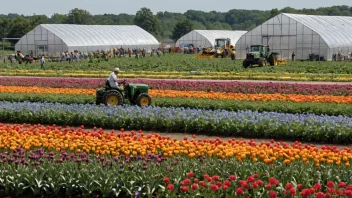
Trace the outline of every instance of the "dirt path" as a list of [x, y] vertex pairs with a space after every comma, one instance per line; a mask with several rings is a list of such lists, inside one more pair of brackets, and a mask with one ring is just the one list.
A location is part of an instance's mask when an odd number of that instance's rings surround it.
[[[193, 81], [198, 81], [217, 82], [239, 82], [258, 83], [273, 83], [292, 84], [314, 84], [333, 85], [352, 85], [352, 82], [336, 82], [316, 81], [282, 81], [262, 80], [218, 80], [198, 79], [161, 79], [141, 78], [133, 78], [134, 80], [136, 79], [140, 79], [154, 81], [162, 80], [169, 81], [184, 81], [188, 82]], [[0, 78], [48, 78], [57, 79], [64, 78], [66, 77], [47, 77], [27, 76], [0, 76]], [[66, 78], [74, 79], [81, 79], [83, 78], [72, 77], [68, 77]], [[88, 78], [91, 79], [100, 79], [104, 80], [107, 78]], [[130, 78], [120, 78], [128, 80]]]

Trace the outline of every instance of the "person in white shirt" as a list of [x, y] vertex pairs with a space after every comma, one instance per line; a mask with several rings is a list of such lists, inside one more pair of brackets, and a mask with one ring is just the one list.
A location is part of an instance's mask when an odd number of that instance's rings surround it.
[[111, 88], [118, 88], [118, 83], [122, 83], [126, 82], [125, 80], [120, 82], [118, 82], [118, 78], [117, 77], [120, 71], [120, 69], [119, 68], [115, 68], [111, 74], [109, 76], [108, 80]]

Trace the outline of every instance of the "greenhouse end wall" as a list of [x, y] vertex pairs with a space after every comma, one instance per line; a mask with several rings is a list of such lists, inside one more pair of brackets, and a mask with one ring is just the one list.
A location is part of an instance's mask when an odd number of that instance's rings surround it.
[[248, 51], [248, 48], [252, 45], [269, 45], [271, 51], [280, 53], [278, 54], [279, 59], [291, 59], [292, 51], [296, 54], [295, 58], [301, 60], [305, 60], [309, 59], [311, 53], [320, 57], [324, 59], [331, 59], [332, 57], [330, 50], [328, 46], [322, 37], [311, 29], [303, 25], [295, 20], [288, 17], [282, 14], [280, 14], [245, 34], [241, 38], [236, 44], [237, 56], [243, 59], [245, 58]]

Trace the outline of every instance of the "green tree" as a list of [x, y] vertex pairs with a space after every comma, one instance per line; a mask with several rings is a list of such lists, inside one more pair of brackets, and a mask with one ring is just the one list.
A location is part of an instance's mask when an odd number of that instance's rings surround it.
[[88, 11], [76, 8], [69, 12], [67, 20], [65, 22], [69, 24], [84, 24], [89, 25], [93, 24], [92, 16]]
[[32, 29], [41, 24], [47, 24], [48, 22], [49, 21], [47, 16], [45, 15], [34, 15], [30, 17], [29, 20], [31, 28]]
[[189, 20], [185, 20], [181, 22], [179, 22], [177, 23], [172, 33], [172, 37], [171, 38], [175, 41], [179, 39], [179, 38], [193, 30], [193, 25]]
[[66, 20], [67, 22], [67, 17], [68, 19], [67, 15], [65, 15], [56, 13], [52, 15], [49, 21], [50, 23], [55, 24], [61, 24], [65, 22]]
[[11, 19], [5, 18], [1, 19], [0, 20], [0, 36], [3, 37], [8, 37], [8, 36], [12, 23], [10, 20]]
[[153, 14], [151, 10], [147, 8], [144, 7], [137, 11], [136, 15], [134, 19], [134, 24], [142, 28], [148, 32], [152, 34], [157, 35], [158, 33], [160, 23], [158, 19]]
[[20, 38], [31, 30], [31, 26], [29, 20], [28, 20], [22, 16], [17, 16], [12, 23], [11, 27], [7, 36], [13, 38]]

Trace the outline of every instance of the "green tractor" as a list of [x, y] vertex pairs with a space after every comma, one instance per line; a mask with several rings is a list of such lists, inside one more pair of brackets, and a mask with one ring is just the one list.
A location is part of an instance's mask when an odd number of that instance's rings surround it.
[[119, 84], [122, 84], [117, 88], [112, 88], [108, 80], [106, 80], [105, 86], [106, 87], [102, 89], [98, 89], [96, 92], [96, 104], [98, 105], [102, 104], [114, 106], [121, 105], [124, 103], [124, 100], [128, 100], [133, 105], [137, 105], [141, 107], [146, 107], [151, 105], [151, 98], [148, 94], [148, 89], [149, 89], [148, 85], [144, 84], [126, 84], [126, 80]]
[[252, 45], [250, 48], [250, 52], [247, 53], [246, 58], [243, 62], [243, 67], [246, 68], [253, 65], [258, 65], [261, 67], [262, 67], [268, 63], [272, 66], [274, 66], [278, 65], [278, 60], [277, 56], [279, 53], [274, 52], [270, 52], [270, 49], [268, 45]]

